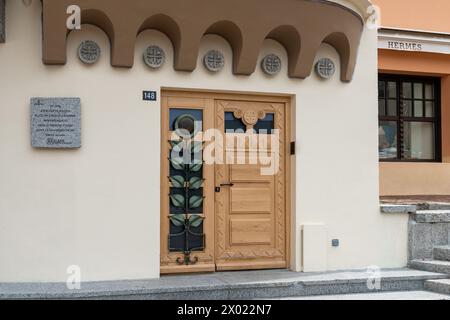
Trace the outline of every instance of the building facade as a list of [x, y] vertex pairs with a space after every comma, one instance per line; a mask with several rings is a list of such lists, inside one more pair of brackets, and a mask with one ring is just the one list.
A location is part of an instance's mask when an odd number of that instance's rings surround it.
[[[368, 26], [368, 0], [312, 1], [303, 0], [263, 1], [194, 1], [44, 0], [25, 5], [22, 1], [6, 0], [4, 37], [0, 47], [0, 282], [65, 281], [73, 268], [81, 271], [82, 281], [155, 278], [167, 273], [275, 268], [308, 271], [359, 269], [372, 265], [383, 267], [404, 267], [407, 262], [407, 216], [380, 214], [379, 206], [378, 118], [377, 97], [377, 30]], [[205, 155], [213, 141], [205, 137], [211, 129], [231, 140], [240, 134], [224, 133], [234, 129], [248, 130], [255, 137], [270, 140], [263, 152], [277, 156], [272, 175], [261, 173], [274, 162], [239, 162], [240, 157], [251, 158], [250, 142], [215, 149], [216, 156], [230, 150], [234, 161], [210, 162], [173, 158], [173, 152], [185, 141], [181, 131], [187, 132], [192, 153]]]
[[373, 2], [381, 8], [381, 28], [379, 34], [379, 68], [380, 80], [379, 84], [380, 142], [380, 174], [381, 196], [446, 195], [450, 194], [449, 171], [450, 134], [449, 130], [450, 90], [450, 23], [447, 15], [450, 9], [450, 3], [444, 0], [424, 1], [417, 0], [409, 1], [398, 1], [377, 0]]

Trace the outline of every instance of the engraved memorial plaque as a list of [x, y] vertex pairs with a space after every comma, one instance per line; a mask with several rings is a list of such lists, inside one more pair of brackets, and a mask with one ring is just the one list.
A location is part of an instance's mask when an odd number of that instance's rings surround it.
[[32, 147], [37, 148], [68, 149], [81, 147], [81, 103], [79, 98], [31, 98], [31, 133]]

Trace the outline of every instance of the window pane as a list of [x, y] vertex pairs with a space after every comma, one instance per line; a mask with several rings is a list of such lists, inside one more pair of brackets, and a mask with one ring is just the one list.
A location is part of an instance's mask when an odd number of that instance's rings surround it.
[[202, 128], [203, 114], [202, 110], [188, 109], [179, 109], [173, 108], [175, 109], [170, 109], [170, 130], [175, 131], [177, 124], [179, 128], [183, 128], [182, 124], [189, 125], [191, 120], [195, 121], [196, 130], [201, 132]]
[[256, 125], [254, 126], [254, 130], [259, 134], [272, 134], [274, 129], [275, 121], [275, 115], [272, 113], [268, 113], [264, 119], [258, 121]]
[[425, 87], [425, 98], [428, 99], [434, 99], [434, 90], [433, 85], [429, 84], [428, 83]]
[[391, 98], [396, 98], [397, 96], [397, 91], [396, 82], [388, 82], [388, 97]]
[[383, 81], [379, 81], [378, 85], [379, 87], [379, 98], [384, 98], [386, 97], [385, 88], [385, 82]]
[[423, 84], [421, 83], [414, 83], [414, 98], [417, 99], [423, 99]]
[[242, 120], [235, 117], [233, 112], [225, 112], [225, 131], [228, 132], [233, 132], [244, 133], [248, 130], [247, 129], [246, 125], [242, 122]]
[[397, 159], [397, 122], [393, 121], [381, 121], [379, 127], [379, 155], [380, 159]]
[[404, 122], [403, 145], [403, 150], [405, 159], [424, 160], [433, 160], [435, 157], [435, 132], [433, 123], [423, 122]]
[[172, 221], [170, 224], [169, 247], [169, 252], [182, 252], [186, 249], [185, 247], [187, 243], [187, 249], [191, 249], [193, 251], [203, 251], [204, 244], [203, 225], [203, 221], [199, 227], [191, 227], [190, 230], [192, 232], [186, 233], [184, 231], [184, 226], [175, 226]]
[[384, 116], [386, 115], [385, 110], [385, 101], [384, 99], [380, 99], [379, 102], [379, 114], [380, 116]]
[[422, 117], [424, 116], [423, 111], [423, 101], [414, 101], [414, 116], [417, 117]]
[[429, 101], [428, 101], [426, 102], [425, 103], [425, 107], [426, 115], [424, 116], [429, 117], [434, 117], [434, 103]]
[[407, 101], [403, 100], [402, 102], [401, 100], [402, 114], [405, 117], [412, 117], [413, 113], [412, 112], [412, 101]]
[[390, 99], [392, 100], [388, 100], [388, 111], [387, 109], [388, 116], [397, 116], [397, 100], [394, 100]]
[[412, 84], [408, 82], [404, 82], [403, 84], [402, 82], [402, 97], [407, 99], [411, 99], [412, 97]]

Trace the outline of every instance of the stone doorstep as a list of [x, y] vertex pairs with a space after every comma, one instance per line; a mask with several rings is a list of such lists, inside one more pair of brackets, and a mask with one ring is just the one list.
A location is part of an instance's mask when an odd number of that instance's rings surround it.
[[[418, 203], [420, 202], [390, 203], [386, 201], [382, 201], [380, 207], [381, 213], [394, 214], [406, 214], [425, 213], [430, 213], [432, 214], [437, 212], [441, 212], [445, 211], [450, 212], [450, 203], [430, 202]], [[450, 222], [450, 220], [447, 221]]]
[[372, 275], [364, 271], [349, 271], [318, 273], [299, 273], [283, 270], [231, 272], [201, 275], [163, 277], [161, 279], [147, 280], [102, 282], [83, 283], [80, 291], [68, 291], [63, 283], [50, 283], [0, 284], [0, 299], [146, 299], [150, 300], [165, 299], [211, 300], [250, 299], [258, 299], [343, 294], [423, 290], [425, 281], [446, 278], [447, 275], [407, 269], [388, 269], [380, 271], [381, 285], [380, 290], [370, 290], [367, 284]]
[[426, 271], [431, 272], [441, 273], [445, 274], [450, 275], [450, 261], [432, 260], [414, 260], [410, 262], [410, 267], [414, 269]]
[[427, 210], [450, 210], [450, 203], [431, 202], [427, 202], [427, 203], [418, 204], [417, 207], [417, 209], [422, 211]]
[[381, 204], [380, 207], [381, 213], [392, 214], [411, 214], [416, 212], [418, 208], [414, 205], [403, 205], [385, 204]]
[[439, 247], [434, 247], [433, 252], [434, 259], [444, 261], [450, 261], [450, 246], [437, 246]]
[[443, 279], [441, 280], [427, 280], [425, 283], [425, 289], [432, 292], [450, 295], [450, 279]]
[[427, 210], [423, 211], [419, 210], [414, 215], [414, 220], [418, 223], [450, 223], [450, 210]]

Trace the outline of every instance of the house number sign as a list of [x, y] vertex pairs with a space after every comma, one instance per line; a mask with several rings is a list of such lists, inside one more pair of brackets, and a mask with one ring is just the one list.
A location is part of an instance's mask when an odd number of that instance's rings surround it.
[[157, 101], [157, 92], [155, 91], [143, 91], [143, 100], [146, 101]]
[[81, 104], [79, 98], [31, 98], [31, 137], [32, 147], [37, 148], [47, 148], [60, 149], [81, 148]]

